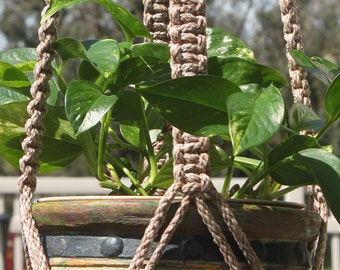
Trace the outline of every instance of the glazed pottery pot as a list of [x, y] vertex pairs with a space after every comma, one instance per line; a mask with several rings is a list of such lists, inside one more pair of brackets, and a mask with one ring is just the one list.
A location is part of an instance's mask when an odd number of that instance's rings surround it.
[[[52, 269], [127, 269], [146, 227], [149, 223], [158, 204], [159, 197], [102, 196], [98, 197], [81, 197], [44, 198], [32, 206], [33, 214], [39, 229], [49, 261]], [[229, 202], [237, 219], [266, 269], [287, 269], [294, 270], [310, 268], [311, 255], [308, 250], [309, 245], [314, 242], [318, 235], [321, 222], [319, 215], [313, 212], [303, 209], [303, 205], [293, 203], [231, 200]], [[209, 232], [203, 223], [193, 204], [186, 215], [185, 219], [177, 229], [162, 258], [156, 269], [229, 269], [225, 264], [217, 246], [213, 242]], [[214, 207], [210, 208], [223, 228], [243, 269], [249, 269], [242, 254], [237, 247]], [[169, 221], [177, 208], [178, 202], [173, 202], [168, 217]]]

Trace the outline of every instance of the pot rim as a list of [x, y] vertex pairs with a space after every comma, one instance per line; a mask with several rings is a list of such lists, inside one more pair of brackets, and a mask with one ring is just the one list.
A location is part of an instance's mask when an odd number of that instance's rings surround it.
[[[43, 197], [38, 199], [38, 203], [41, 202], [62, 202], [82, 200], [97, 201], [104, 200], [127, 201], [131, 202], [142, 201], [159, 201], [163, 196], [136, 196], [116, 195], [112, 196], [108, 195], [81, 195], [79, 196], [61, 196]], [[227, 202], [232, 204], [235, 203], [251, 205], [261, 205], [272, 206], [285, 207], [297, 209], [306, 209], [306, 205], [302, 203], [282, 201], [276, 201], [253, 199], [227, 199]], [[181, 196], [176, 196], [173, 202], [177, 202], [181, 200]]]

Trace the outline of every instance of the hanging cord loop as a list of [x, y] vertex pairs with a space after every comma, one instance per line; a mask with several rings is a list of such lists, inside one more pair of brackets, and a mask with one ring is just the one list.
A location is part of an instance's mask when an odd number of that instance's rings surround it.
[[[311, 107], [311, 102], [310, 95], [311, 93], [309, 84], [307, 78], [307, 72], [302, 69], [296, 62], [290, 54], [291, 49], [303, 50], [302, 37], [298, 20], [297, 9], [295, 2], [295, 0], [280, 0], [281, 19], [283, 23], [283, 28], [284, 38], [286, 42], [286, 54], [288, 61], [289, 74], [291, 79], [290, 86], [294, 98], [294, 102], [299, 102], [304, 104], [309, 107]], [[325, 255], [327, 239], [327, 229], [328, 211], [325, 199], [319, 186], [314, 185], [308, 187], [308, 192], [310, 196], [310, 208], [321, 215], [322, 222], [314, 258], [313, 270], [319, 270], [323, 269], [323, 263]], [[313, 131], [303, 131], [302, 134], [309, 135], [313, 135]]]
[[[211, 233], [223, 256], [226, 263], [230, 269], [240, 269], [239, 264], [221, 228], [217, 223], [205, 201], [208, 195], [221, 214], [225, 222], [245, 256], [251, 268], [258, 270], [263, 269], [261, 264], [236, 220], [232, 211], [212, 184], [209, 174], [209, 138], [197, 137], [174, 128], [172, 132], [173, 137], [174, 175], [175, 182], [166, 192], [160, 200], [159, 205], [149, 225], [146, 229], [143, 237], [130, 266], [129, 270], [136, 270], [143, 267], [146, 256], [161, 227], [165, 221], [166, 216], [172, 202], [178, 193], [182, 194], [179, 206], [173, 218], [163, 232], [156, 248], [146, 265], [145, 269], [150, 270], [155, 268], [163, 253], [167, 244], [189, 208], [190, 202], [194, 202], [204, 222]], [[172, 78], [177, 78], [183, 76], [202, 75], [207, 73], [206, 39], [205, 32], [206, 28], [205, 5], [204, 0], [192, 1], [171, 0], [169, 7], [169, 28]]]
[[[29, 116], [25, 126], [27, 136], [22, 143], [22, 147], [24, 151], [24, 155], [20, 160], [21, 175], [18, 180], [18, 189], [20, 193], [20, 212], [26, 264], [28, 270], [42, 270], [49, 269], [48, 262], [44, 252], [37, 227], [32, 216], [31, 207], [31, 200], [36, 187], [36, 175], [39, 169], [39, 156], [42, 146], [41, 139], [44, 133], [43, 119], [47, 112], [46, 103], [50, 91], [48, 82], [53, 73], [51, 63], [54, 57], [54, 50], [52, 46], [57, 37], [56, 28], [59, 21], [60, 14], [58, 13], [47, 19], [40, 28], [38, 33], [40, 42], [37, 48], [37, 55], [38, 61], [34, 69], [34, 81], [30, 90], [33, 98], [29, 103], [27, 109]], [[49, 1], [46, 1], [46, 6], [42, 12], [42, 16], [44, 15], [49, 6]]]

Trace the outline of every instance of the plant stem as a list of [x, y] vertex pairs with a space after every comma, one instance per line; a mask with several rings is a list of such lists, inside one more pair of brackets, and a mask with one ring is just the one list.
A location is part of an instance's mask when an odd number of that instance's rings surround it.
[[286, 188], [278, 191], [271, 194], [270, 195], [268, 198], [269, 200], [273, 200], [283, 196], [284, 195], [302, 186], [290, 186]]
[[98, 177], [101, 180], [98, 175], [96, 174], [98, 173], [96, 149], [90, 129], [77, 136], [79, 142], [81, 146], [90, 170], [93, 175]]
[[127, 168], [120, 162], [116, 159], [109, 155], [107, 157], [110, 161], [111, 162], [121, 169], [130, 180], [132, 183], [136, 188], [141, 195], [145, 196], [149, 195], [147, 193], [140, 184], [138, 180], [134, 177], [128, 168]]
[[106, 114], [102, 120], [101, 123], [99, 138], [98, 152], [97, 165], [97, 174], [100, 180], [101, 179], [105, 179], [105, 177], [103, 171], [104, 163], [105, 151], [107, 139], [108, 131], [111, 119], [112, 112], [111, 108]]
[[145, 114], [144, 105], [144, 103], [142, 98], [139, 94], [139, 99], [140, 105], [139, 107], [141, 111], [142, 118], [140, 122], [141, 124], [141, 131], [143, 135], [145, 144], [146, 144], [147, 154], [148, 161], [150, 166], [150, 171], [149, 180], [152, 186], [152, 184], [157, 174], [158, 170], [156, 157], [154, 153], [154, 151], [150, 137], [147, 122], [147, 118]]
[[233, 174], [234, 168], [234, 156], [232, 156], [231, 159], [231, 164], [227, 169], [226, 174], [223, 185], [221, 194], [225, 199], [228, 195], [228, 192], [230, 185]]
[[124, 142], [120, 139], [116, 133], [116, 132], [113, 131], [111, 127], [110, 126], [108, 132], [109, 134], [117, 144], [120, 147], [125, 150], [131, 150], [136, 152], [140, 152], [140, 148], [139, 147], [132, 144], [129, 144]]
[[[259, 187], [259, 191], [260, 189], [259, 195], [262, 199], [262, 197], [267, 197], [269, 194], [270, 189], [271, 179], [268, 173], [266, 173], [264, 176], [260, 186]], [[268, 162], [269, 164], [268, 157], [268, 153], [266, 145], [264, 145], [262, 146], [263, 152], [263, 164], [264, 172], [269, 172], [268, 171]]]
[[62, 93], [65, 94], [67, 89], [67, 83], [66, 83], [62, 74], [64, 69], [65, 63], [62, 61], [58, 69], [56, 70], [57, 82], [59, 88]]

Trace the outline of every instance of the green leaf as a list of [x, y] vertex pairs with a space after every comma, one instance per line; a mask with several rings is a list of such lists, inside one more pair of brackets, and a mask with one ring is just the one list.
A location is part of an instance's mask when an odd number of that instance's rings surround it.
[[84, 60], [84, 61], [81, 62], [78, 69], [78, 76], [79, 80], [86, 80], [95, 82], [98, 78], [99, 78], [100, 74], [95, 68], [89, 61]]
[[210, 145], [210, 152], [209, 150], [210, 156], [210, 165], [211, 175], [213, 176], [219, 173], [227, 168], [227, 167], [232, 166], [232, 162], [231, 160], [224, 150], [219, 147], [220, 146], [214, 145]]
[[[129, 85], [132, 84], [138, 84], [145, 81], [151, 79], [152, 69], [148, 64], [144, 58], [140, 57], [133, 57], [125, 60], [120, 63], [119, 67], [117, 73], [116, 71], [115, 83], [114, 87], [119, 89]], [[158, 62], [157, 59], [153, 59]]]
[[306, 166], [305, 162], [298, 158], [297, 159], [297, 154], [301, 151], [305, 149], [318, 147], [318, 143], [316, 139], [312, 137], [308, 136], [298, 135], [290, 137], [282, 142], [271, 151], [268, 156], [268, 160], [270, 173], [274, 180], [281, 184], [293, 186], [298, 185], [303, 185], [312, 184], [314, 180], [312, 176], [309, 172]]
[[0, 102], [0, 106], [4, 105], [4, 104], [21, 101], [26, 101], [30, 99], [26, 96], [9, 89], [2, 87], [0, 87], [0, 97], [1, 95]]
[[158, 82], [164, 78], [169, 80], [170, 76], [170, 71], [169, 64], [156, 58], [150, 57], [142, 57], [138, 56], [129, 58], [121, 62], [117, 71], [115, 75], [115, 83], [114, 87], [115, 89], [119, 88], [120, 89], [131, 84], [139, 84], [146, 83], [150, 84], [155, 81]]
[[326, 95], [325, 102], [326, 110], [328, 114], [327, 119], [327, 125], [328, 127], [334, 123], [335, 121], [339, 119], [340, 113], [340, 73], [332, 82], [329, 87]]
[[310, 148], [314, 148], [318, 147], [318, 143], [316, 139], [310, 136], [300, 135], [296, 135], [287, 138], [278, 145], [270, 152], [268, 156], [269, 162], [269, 166], [272, 166], [285, 158], [290, 156], [295, 153], [297, 153], [302, 150]]
[[313, 173], [314, 177], [317, 181], [321, 188], [327, 202], [327, 203], [338, 222], [340, 223], [340, 198], [339, 194], [340, 186], [340, 159], [331, 153], [327, 151], [320, 149], [307, 149], [300, 152], [300, 155], [305, 162], [309, 165], [309, 170]]
[[121, 123], [120, 126], [120, 130], [122, 135], [125, 140], [133, 145], [138, 146], [140, 146], [140, 126], [136, 123], [124, 124], [126, 123]]
[[35, 48], [14, 48], [0, 53], [0, 62], [5, 62], [9, 63], [13, 65], [19, 65], [25, 63], [29, 63], [33, 62], [34, 63], [37, 61], [36, 50]]
[[207, 36], [207, 49], [209, 57], [215, 56], [222, 57], [231, 57], [231, 56], [243, 58], [251, 60], [255, 60], [254, 53], [245, 43], [229, 33], [217, 28], [208, 28], [206, 32]]
[[244, 59], [237, 57], [231, 57], [223, 58], [213, 57], [209, 59], [208, 66], [209, 74], [213, 75], [220, 76], [233, 82], [238, 85], [252, 84], [255, 83], [261, 86], [266, 87], [273, 83], [277, 87], [289, 86], [284, 77], [277, 71], [264, 65], [258, 64], [252, 60]]
[[119, 44], [116, 40], [106, 39], [105, 40], [101, 40], [92, 44], [87, 49], [86, 54], [88, 59], [104, 78], [108, 78], [113, 75], [113, 74], [117, 69], [119, 64], [120, 58], [120, 51]]
[[262, 93], [259, 96], [251, 93], [237, 93], [229, 97], [227, 103], [229, 119], [229, 130], [233, 146], [233, 153], [236, 155], [252, 147], [258, 146], [268, 141], [279, 129], [284, 117], [284, 107], [283, 100], [279, 91], [275, 87], [271, 85]]
[[142, 110], [140, 107], [141, 105], [140, 98], [136, 92], [128, 91], [119, 91], [121, 92], [117, 93], [118, 97], [119, 97], [117, 101], [114, 105], [112, 111], [112, 118], [117, 121], [121, 123], [128, 123], [128, 124], [140, 121], [142, 118]]
[[219, 77], [211, 76], [193, 76], [179, 78], [157, 84], [149, 87], [138, 89], [151, 105], [167, 120], [172, 124], [182, 130], [196, 135], [205, 136], [214, 136], [228, 132], [227, 125], [228, 120], [227, 116], [226, 103], [227, 98], [233, 93], [242, 91], [236, 85], [229, 81]]
[[77, 135], [91, 128], [97, 124], [111, 107], [114, 105], [118, 98], [115, 96], [110, 96], [104, 95], [98, 87], [94, 83], [87, 81], [73, 81], [69, 86], [66, 93], [65, 100], [65, 106], [66, 114], [74, 130]]
[[55, 78], [53, 78], [49, 80], [50, 92], [50, 94], [47, 100], [47, 104], [51, 105], [52, 106], [63, 106], [64, 102], [64, 96], [61, 91], [59, 87], [59, 86], [54, 79]]
[[82, 148], [78, 145], [71, 143], [59, 140], [52, 139], [47, 137], [42, 137], [43, 148], [42, 152], [39, 158], [40, 162], [40, 166], [39, 173], [45, 174], [46, 173], [50, 173], [59, 170], [72, 163], [75, 159], [79, 157], [82, 152]]
[[78, 58], [84, 59], [86, 60], [87, 59], [86, 52], [84, 45], [79, 41], [72, 38], [65, 37], [67, 38], [63, 38], [59, 39], [53, 44], [54, 48], [58, 54], [61, 58], [63, 62], [65, 62], [71, 59]]
[[294, 103], [289, 112], [289, 120], [290, 128], [296, 132], [306, 130], [317, 130], [321, 128], [325, 125], [325, 123], [312, 109], [301, 103], [297, 102], [295, 103]]
[[45, 132], [44, 136], [54, 139], [67, 142], [78, 145], [78, 140], [69, 121], [68, 121], [66, 116], [65, 109], [63, 106], [48, 106], [48, 112], [46, 116], [44, 121], [45, 127]]
[[[94, 0], [91, 2], [95, 2], [101, 5], [110, 13], [120, 26], [125, 35], [127, 40], [131, 40], [135, 37], [142, 37], [151, 38], [150, 34], [142, 23], [133, 15], [116, 3], [110, 0]], [[55, 13], [65, 8], [77, 5], [82, 3], [89, 2], [89, 0], [50, 0], [50, 7], [42, 19], [43, 23], [47, 18], [51, 16]]]
[[335, 69], [335, 66], [330, 65], [328, 61], [321, 61], [320, 58], [316, 58], [316, 60], [310, 59], [303, 51], [299, 50], [291, 50], [290, 53], [296, 62], [307, 71], [315, 76], [320, 80], [326, 85], [329, 85], [332, 81], [337, 73], [339, 73], [339, 68]]
[[159, 43], [147, 42], [149, 43], [143, 43], [134, 45], [132, 48], [133, 54], [136, 58], [138, 56], [143, 57], [150, 57], [159, 59], [167, 63], [170, 59], [170, 50], [168, 45]]
[[153, 183], [153, 187], [158, 188], [166, 189], [170, 187], [174, 180], [173, 173], [173, 158], [170, 158], [161, 168], [155, 178]]
[[13, 65], [5, 62], [0, 62], [0, 86], [16, 88], [20, 88], [30, 86], [30, 82], [24, 73], [19, 69]]
[[153, 109], [151, 109], [147, 116], [147, 124], [149, 131], [149, 135], [152, 143], [156, 142], [162, 130], [164, 124], [164, 120], [160, 115], [158, 112]]
[[[45, 173], [57, 170], [71, 163], [81, 153], [81, 149], [78, 144], [71, 127], [63, 115], [63, 109], [54, 109], [50, 107], [45, 119], [46, 127], [46, 131], [42, 140], [43, 144], [42, 154], [39, 156], [40, 162], [40, 166], [39, 173]], [[20, 101], [0, 106], [0, 154], [12, 165], [19, 170], [19, 160], [23, 155], [23, 151], [21, 147], [21, 142], [26, 136], [24, 127], [28, 116], [26, 109], [28, 101]]]

